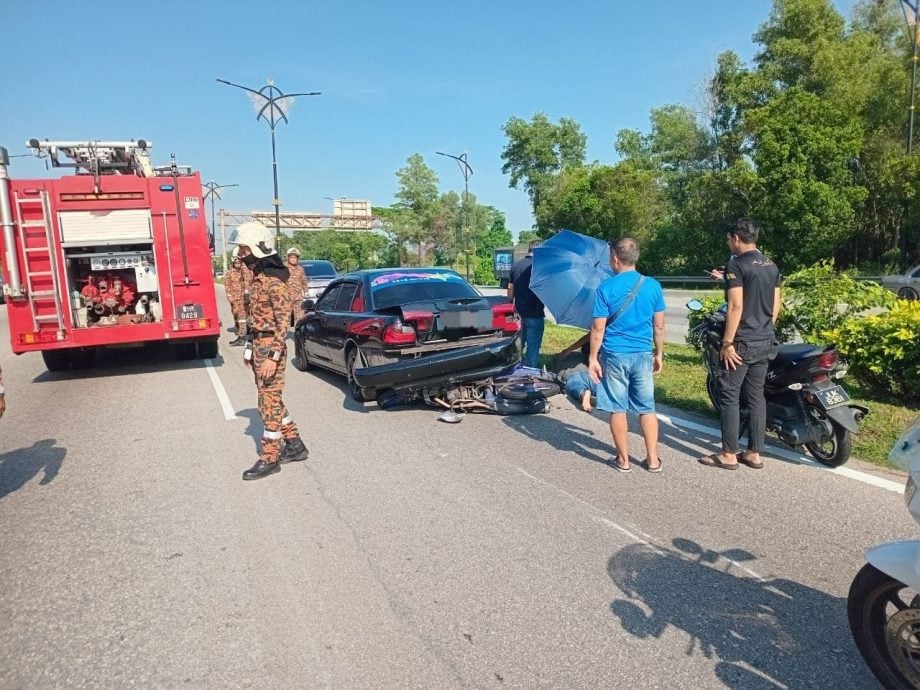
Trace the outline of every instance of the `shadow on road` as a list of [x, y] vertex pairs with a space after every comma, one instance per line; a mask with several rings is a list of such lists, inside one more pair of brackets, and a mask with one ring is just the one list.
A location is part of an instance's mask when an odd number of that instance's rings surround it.
[[742, 570], [738, 562], [751, 560], [755, 557], [739, 548], [721, 552], [707, 550], [689, 539], [673, 539], [672, 549], [632, 543], [608, 559], [608, 575], [627, 598], [614, 600], [609, 607], [626, 631], [639, 639], [658, 640], [672, 625], [687, 634], [686, 656], [700, 655], [720, 661], [715, 668], [717, 678], [729, 688], [830, 687], [877, 687], [851, 640], [846, 624], [846, 601], [787, 579], [760, 579]]
[[586, 459], [608, 465], [612, 462], [614, 450], [608, 434], [601, 440], [594, 433], [583, 428], [566, 423], [550, 415], [536, 414], [501, 417], [501, 421], [508, 427], [533, 439], [546, 442], [559, 451], [572, 452]]
[[[56, 372], [45, 371], [33, 378], [32, 383], [44, 383], [67, 380], [79, 380], [106, 377], [136, 375], [164, 371], [205, 368], [205, 360], [199, 359], [181, 360], [177, 359], [174, 347], [169, 343], [155, 342], [144, 346], [121, 349], [97, 349], [94, 363], [91, 367], [70, 369]], [[215, 367], [221, 367], [225, 359], [219, 354], [212, 361]]]
[[35, 442], [32, 446], [11, 451], [0, 455], [0, 499], [20, 489], [40, 472], [44, 472], [39, 484], [45, 485], [53, 481], [59, 472], [67, 450], [56, 445], [57, 441], [53, 439], [45, 439]]

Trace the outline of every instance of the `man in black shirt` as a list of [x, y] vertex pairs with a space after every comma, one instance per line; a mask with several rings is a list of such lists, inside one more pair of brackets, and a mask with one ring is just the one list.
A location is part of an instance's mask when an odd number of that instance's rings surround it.
[[528, 254], [513, 265], [507, 291], [508, 298], [513, 301], [515, 308], [522, 320], [521, 334], [523, 351], [522, 356], [522, 363], [526, 366], [539, 368], [539, 356], [545, 324], [544, 304], [530, 288], [530, 282], [533, 262], [532, 253], [534, 248], [539, 245], [540, 241], [530, 241]]
[[[753, 468], [761, 468], [766, 422], [766, 403], [763, 390], [769, 362], [773, 352], [775, 338], [774, 325], [780, 310], [780, 274], [775, 264], [756, 248], [760, 228], [751, 219], [739, 219], [726, 236], [733, 257], [725, 268], [726, 299], [728, 306], [725, 329], [720, 354], [722, 365], [718, 371], [716, 385], [721, 417], [722, 452], [700, 458], [701, 464], [726, 469], [737, 469], [739, 462]], [[739, 454], [740, 416], [740, 397], [743, 391], [748, 411], [748, 451]]]

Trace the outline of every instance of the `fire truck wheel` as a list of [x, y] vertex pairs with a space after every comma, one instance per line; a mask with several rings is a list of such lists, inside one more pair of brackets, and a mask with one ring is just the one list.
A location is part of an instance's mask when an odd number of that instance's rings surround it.
[[88, 369], [94, 367], [96, 352], [94, 348], [76, 348], [71, 351], [71, 364], [74, 369]]
[[217, 357], [218, 353], [218, 341], [216, 340], [200, 341], [197, 346], [199, 359], [213, 359]]
[[196, 358], [197, 354], [196, 343], [175, 343], [175, 352], [178, 360], [190, 360]]
[[70, 352], [67, 350], [43, 350], [42, 355], [46, 368], [52, 372], [62, 371], [69, 369], [71, 362]]

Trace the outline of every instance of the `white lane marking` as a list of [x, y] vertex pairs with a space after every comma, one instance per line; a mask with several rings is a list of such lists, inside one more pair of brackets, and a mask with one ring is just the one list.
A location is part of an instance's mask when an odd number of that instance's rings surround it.
[[[516, 469], [529, 478], [562, 494], [596, 513], [593, 518], [618, 531], [633, 541], [646, 546], [661, 554], [672, 556], [672, 552], [653, 543], [652, 538], [648, 535], [649, 539], [644, 539], [628, 529], [610, 519], [604, 511], [552, 483], [535, 476], [516, 465]], [[748, 574], [758, 581], [767, 581], [761, 575], [737, 562], [721, 554], [717, 554], [718, 558], [725, 561]], [[709, 565], [700, 561], [700, 565]]]
[[238, 418], [230, 401], [227, 393], [215, 369], [213, 360], [209, 359], [205, 359], [204, 361], [207, 372], [222, 409], [225, 419], [229, 421]]
[[[769, 446], [765, 452], [769, 455], [777, 456], [795, 463], [807, 466], [861, 482], [899, 494], [904, 492], [904, 484], [845, 467], [832, 468], [821, 464], [814, 460], [796, 452], [773, 446]], [[678, 417], [672, 417], [658, 413], [657, 417], [661, 422], [677, 428], [684, 428], [704, 433], [714, 437], [721, 437], [721, 430]]]

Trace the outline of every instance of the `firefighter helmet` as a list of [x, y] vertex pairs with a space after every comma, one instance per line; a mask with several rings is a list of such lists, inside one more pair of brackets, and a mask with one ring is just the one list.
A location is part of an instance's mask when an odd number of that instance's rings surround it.
[[264, 258], [276, 254], [274, 239], [269, 231], [262, 223], [255, 221], [240, 224], [229, 240], [231, 244], [247, 246], [255, 257], [259, 258]]
[[239, 248], [238, 246], [234, 246], [232, 251], [231, 253], [231, 257], [232, 261], [236, 261], [240, 259], [239, 254]]
[[289, 256], [293, 254], [299, 257], [301, 255], [300, 250], [296, 247], [292, 247], [287, 250], [286, 255]]

